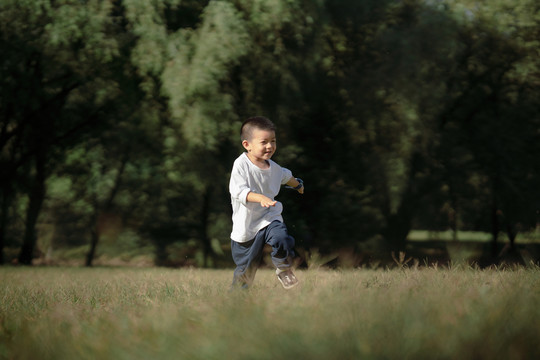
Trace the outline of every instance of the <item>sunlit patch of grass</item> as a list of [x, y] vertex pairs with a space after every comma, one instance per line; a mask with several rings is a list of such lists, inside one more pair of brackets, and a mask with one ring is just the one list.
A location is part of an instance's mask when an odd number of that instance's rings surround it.
[[540, 317], [540, 271], [538, 267], [509, 270], [495, 268], [483, 270], [460, 265], [444, 269], [404, 267], [392, 270], [327, 270], [321, 268], [297, 272], [302, 284], [286, 292], [276, 280], [273, 271], [262, 269], [258, 272], [253, 287], [246, 291], [228, 291], [233, 270], [216, 270], [37, 268], [0, 268], [0, 359], [149, 359], [254, 359], [296, 358], [303, 359], [384, 358], [411, 358], [520, 359], [537, 357], [540, 353], [538, 342]]
[[[434, 240], [437, 241], [454, 241], [454, 240], [466, 242], [488, 242], [492, 240], [492, 234], [487, 232], [475, 231], [457, 231], [455, 234], [452, 230], [440, 231], [417, 230], [413, 230], [409, 233], [408, 240], [411, 241], [430, 241]], [[538, 243], [540, 239], [540, 232], [536, 231], [531, 231], [529, 232], [519, 232], [516, 237], [515, 242], [521, 244]], [[508, 241], [507, 233], [503, 231], [498, 234], [499, 241], [503, 243]]]

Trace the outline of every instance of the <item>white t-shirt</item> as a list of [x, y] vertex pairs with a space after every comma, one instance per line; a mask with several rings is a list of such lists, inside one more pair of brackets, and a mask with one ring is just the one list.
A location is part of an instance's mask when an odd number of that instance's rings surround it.
[[276, 220], [283, 221], [281, 214], [284, 206], [278, 201], [275, 206], [266, 208], [255, 202], [247, 202], [247, 194], [251, 192], [262, 194], [273, 200], [279, 192], [282, 185], [287, 183], [292, 177], [291, 171], [280, 166], [272, 160], [268, 160], [270, 167], [267, 169], [262, 169], [258, 167], [249, 160], [247, 153], [242, 153], [235, 161], [232, 169], [229, 187], [233, 212], [232, 218], [233, 222], [233, 227], [231, 235], [231, 239], [237, 242], [246, 242], [252, 240], [258, 231]]

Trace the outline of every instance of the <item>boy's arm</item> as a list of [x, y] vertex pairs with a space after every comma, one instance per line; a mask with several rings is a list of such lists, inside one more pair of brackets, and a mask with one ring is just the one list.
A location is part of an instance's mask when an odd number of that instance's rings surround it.
[[277, 202], [277, 201], [272, 200], [266, 196], [262, 194], [255, 193], [250, 191], [247, 195], [247, 201], [250, 202], [256, 202], [260, 203], [262, 207], [266, 207], [275, 206]]
[[239, 201], [246, 206], [247, 201], [247, 197], [250, 191], [246, 178], [244, 171], [238, 166], [236, 162], [235, 163], [232, 170], [231, 175], [229, 186], [229, 190], [232, 198], [233, 198]]
[[[285, 184], [293, 188], [299, 187], [300, 183], [294, 176]], [[296, 190], [301, 194], [305, 193], [304, 192], [304, 186], [302, 182], [302, 186], [298, 189]]]

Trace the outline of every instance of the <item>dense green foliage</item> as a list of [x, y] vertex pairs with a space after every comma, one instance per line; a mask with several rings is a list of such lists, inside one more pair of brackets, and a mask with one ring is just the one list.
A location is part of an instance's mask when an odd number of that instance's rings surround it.
[[195, 259], [199, 265], [217, 265], [222, 248], [229, 244], [230, 208], [227, 187], [231, 163], [239, 153], [238, 128], [243, 119], [256, 114], [268, 116], [277, 124], [279, 145], [275, 159], [306, 182], [305, 196], [282, 192], [287, 222], [300, 248], [318, 248], [323, 253], [340, 246], [354, 249], [366, 242], [391, 250], [403, 250], [411, 228], [491, 231], [496, 255], [498, 233], [505, 230], [512, 242], [517, 232], [533, 229], [538, 221], [540, 176], [537, 158], [540, 154], [540, 7], [535, 0], [434, 0], [374, 1], [240, 0], [218, 1], [173, 0], [161, 1], [123, 0], [98, 1], [0, 0], [0, 260], [30, 264], [35, 257], [58, 248], [86, 245], [87, 266], [106, 245], [124, 253], [138, 248], [153, 249], [157, 264], [180, 264]]

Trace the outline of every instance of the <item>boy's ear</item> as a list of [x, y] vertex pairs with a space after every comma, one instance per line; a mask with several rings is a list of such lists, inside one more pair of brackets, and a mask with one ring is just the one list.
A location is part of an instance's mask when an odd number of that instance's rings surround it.
[[249, 150], [249, 142], [247, 140], [243, 140], [242, 143], [243, 147], [247, 150]]

